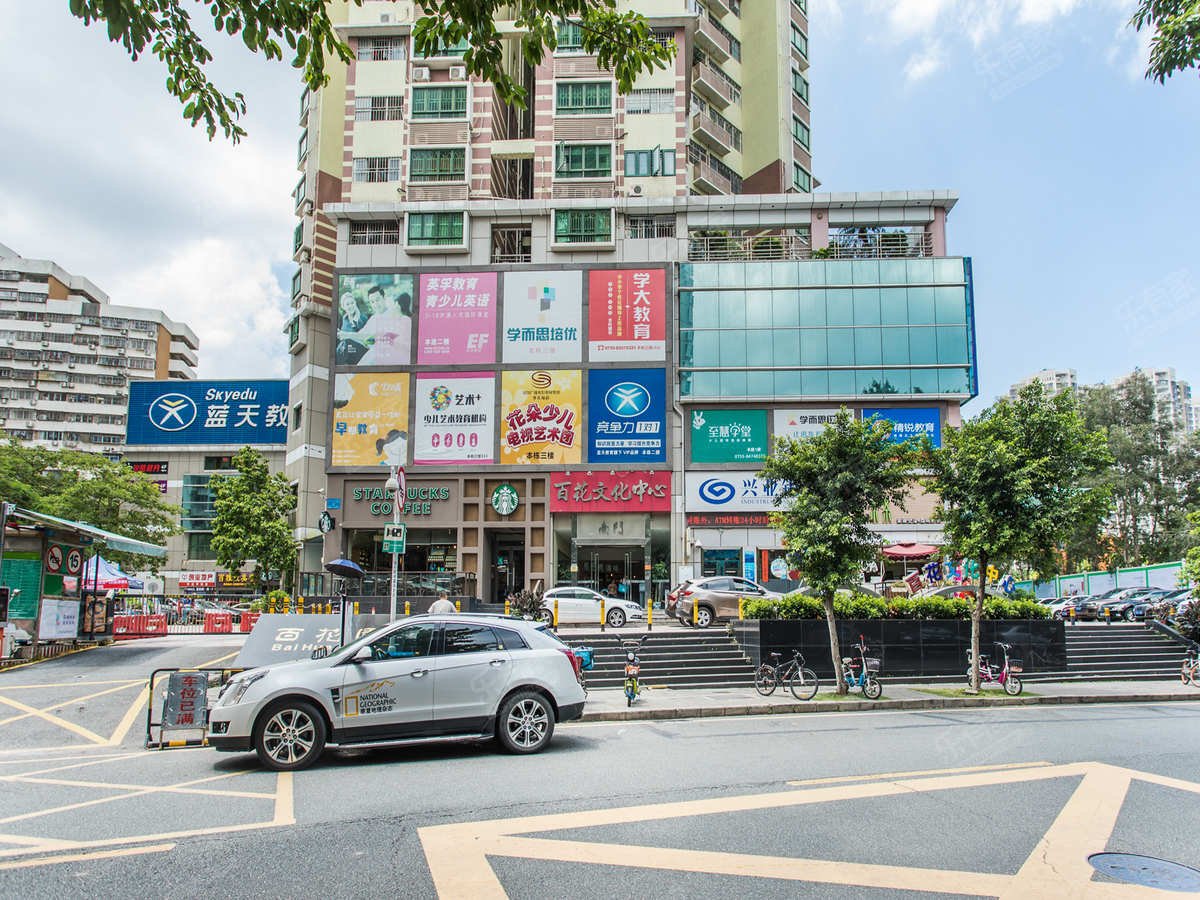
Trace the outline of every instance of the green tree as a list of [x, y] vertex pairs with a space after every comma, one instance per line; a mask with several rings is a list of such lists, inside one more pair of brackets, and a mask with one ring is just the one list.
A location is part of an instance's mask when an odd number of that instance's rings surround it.
[[266, 588], [271, 572], [279, 572], [282, 580], [295, 564], [296, 546], [285, 515], [296, 507], [296, 499], [285, 475], [280, 473], [271, 474], [265, 456], [250, 447], [245, 447], [233, 457], [232, 466], [236, 474], [215, 474], [209, 483], [214, 495], [213, 536], [211, 546], [218, 563], [233, 572], [239, 572], [249, 559], [254, 561], [253, 576], [258, 589]]
[[946, 428], [943, 445], [931, 454], [925, 486], [939, 497], [936, 515], [941, 519], [946, 540], [951, 550], [978, 561], [979, 579], [972, 611], [972, 691], [979, 691], [979, 634], [990, 565], [1005, 567], [1018, 558], [1045, 576], [1059, 572], [1062, 558], [1059, 546], [1077, 523], [1100, 520], [1110, 506], [1107, 485], [1087, 483], [1106, 468], [1110, 461], [1102, 433], [1089, 432], [1079, 414], [1075, 393], [1067, 390], [1047, 400], [1042, 384], [1036, 382], [1022, 389], [1014, 402], [1004, 398], [961, 426]]
[[1154, 32], [1151, 42], [1151, 53], [1146, 77], [1165, 84], [1166, 78], [1189, 67], [1195, 67], [1200, 59], [1200, 0], [1141, 0], [1137, 11], [1129, 22], [1138, 32], [1145, 28], [1152, 28]]
[[[284, 59], [281, 39], [294, 54], [292, 67], [303, 69], [305, 83], [314, 91], [328, 83], [327, 55], [347, 64], [354, 58], [350, 47], [337, 36], [329, 8], [342, 5], [339, 0], [70, 0], [70, 12], [87, 24], [104, 21], [110, 41], [120, 42], [133, 61], [148, 50], [167, 65], [166, 89], [184, 106], [183, 115], [195, 126], [203, 120], [211, 140], [219, 126], [235, 143], [247, 133], [236, 123], [247, 107], [241, 92], [228, 96], [209, 81], [204, 66], [214, 58], [192, 26], [189, 8], [211, 16], [216, 30], [240, 38], [249, 51], [262, 53], [269, 59]], [[517, 42], [521, 60], [530, 65], [539, 65], [546, 51], [556, 50], [559, 24], [568, 19], [580, 25], [583, 51], [597, 56], [601, 68], [611, 68], [621, 92], [628, 93], [638, 73], [664, 67], [674, 57], [674, 49], [657, 43], [645, 18], [632, 12], [617, 13], [617, 0], [522, 0], [514, 5], [500, 0], [413, 0], [419, 16], [413, 29], [414, 54], [434, 55], [439, 49], [465, 42], [464, 63], [469, 72], [490, 81], [501, 100], [524, 108], [527, 94], [509, 64], [514, 53], [505, 43]], [[497, 20], [512, 23], [507, 37], [497, 26]]]
[[836, 591], [861, 583], [863, 566], [875, 559], [881, 538], [868, 527], [874, 510], [893, 504], [903, 509], [907, 492], [915, 477], [915, 466], [922, 453], [917, 442], [892, 443], [890, 423], [873, 419], [858, 421], [843, 407], [834, 421], [817, 436], [803, 440], [781, 438], [759, 474], [774, 492], [776, 511], [772, 514], [773, 526], [783, 533], [788, 549], [788, 563], [802, 572], [804, 579], [824, 604], [839, 695], [847, 691], [840, 665], [841, 656], [834, 606]]
[[[0, 446], [0, 498], [23, 508], [85, 523], [128, 537], [160, 545], [179, 531], [178, 518], [183, 510], [166, 502], [154, 481], [143, 474], [134, 472], [127, 464], [98, 455], [67, 450], [56, 451], [11, 440]], [[161, 558], [129, 553], [106, 548], [105, 556], [130, 570], [147, 569], [156, 571], [162, 562]]]
[[[1188, 550], [1184, 564], [1181, 580], [1181, 587], [1186, 587], [1190, 581], [1193, 588], [1192, 597], [1200, 595], [1200, 543]], [[1200, 539], [1200, 510], [1189, 514], [1187, 518], [1189, 523], [1193, 527], [1191, 534], [1193, 538]]]

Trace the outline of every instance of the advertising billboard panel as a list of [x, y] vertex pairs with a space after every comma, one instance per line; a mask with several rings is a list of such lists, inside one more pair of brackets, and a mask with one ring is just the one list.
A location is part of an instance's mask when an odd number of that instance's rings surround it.
[[496, 299], [497, 274], [491, 273], [421, 274], [417, 364], [422, 365], [495, 363]]
[[727, 472], [685, 472], [685, 511], [689, 513], [720, 512], [747, 512], [768, 513], [775, 510], [774, 497], [778, 486], [773, 490], [752, 471], [731, 471]]
[[566, 270], [538, 272], [508, 272], [504, 274], [503, 358], [504, 362], [559, 363], [580, 362], [582, 358], [582, 272]]
[[896, 444], [924, 434], [930, 438], [935, 446], [941, 447], [941, 411], [937, 408], [864, 408], [861, 415], [864, 420], [874, 416], [893, 423], [893, 429], [889, 439]]
[[502, 376], [501, 414], [501, 464], [578, 463], [582, 461], [582, 371], [577, 369], [549, 371], [505, 371]]
[[649, 463], [666, 461], [665, 396], [665, 371], [661, 369], [592, 369], [589, 373], [588, 430], [589, 462], [601, 463], [618, 462]]
[[820, 433], [827, 425], [835, 420], [838, 413], [838, 409], [810, 409], [806, 410], [774, 410], [774, 434], [776, 438], [785, 437], [795, 440], [801, 440], [813, 437]]
[[172, 379], [165, 381], [130, 381], [126, 445], [201, 444], [287, 444], [288, 385], [286, 380], [254, 381], [188, 381]]
[[691, 414], [690, 441], [692, 463], [756, 462], [766, 458], [768, 438], [767, 411], [739, 409], [727, 410], [710, 410], [694, 409]]
[[340, 373], [335, 375], [333, 423], [330, 463], [334, 466], [403, 466], [407, 462], [409, 434], [408, 417], [410, 376], [405, 373]]
[[671, 470], [648, 471], [608, 471], [560, 473], [551, 476], [551, 511], [576, 513], [599, 512], [671, 512]]
[[492, 372], [423, 373], [416, 374], [416, 447], [414, 459], [415, 464], [492, 463], [494, 458], [493, 417], [495, 406], [495, 378]]
[[409, 365], [411, 361], [413, 294], [413, 278], [411, 274], [388, 273], [384, 274], [340, 275], [338, 280], [337, 339], [335, 345], [335, 364], [339, 366]]
[[666, 314], [665, 270], [651, 269], [613, 269], [593, 270], [589, 271], [589, 357], [591, 361], [665, 361]]

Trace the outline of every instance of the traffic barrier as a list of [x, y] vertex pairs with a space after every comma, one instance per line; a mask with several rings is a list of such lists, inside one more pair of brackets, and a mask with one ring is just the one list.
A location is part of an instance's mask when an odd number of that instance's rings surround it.
[[606, 619], [605, 608], [605, 600], [602, 594], [601, 596], [600, 603], [600, 629], [603, 633], [605, 630]]
[[146, 616], [146, 634], [151, 635], [167, 635], [169, 632], [167, 618], [166, 614], [155, 614]]
[[745, 605], [745, 598], [739, 597], [738, 602], [738, 616], [739, 620], [743, 620], [745, 617], [744, 613]]
[[[222, 669], [216, 668], [184, 669], [165, 668], [156, 670], [150, 675], [144, 747], [148, 749], [168, 749], [207, 746], [208, 711], [211, 699], [215, 704], [216, 698], [209, 694], [213, 690], [223, 687], [233, 675], [244, 670], [239, 668]], [[169, 740], [168, 734], [182, 732], [190, 736], [182, 740]]]
[[230, 633], [233, 631], [232, 624], [232, 612], [222, 612], [208, 611], [205, 613], [204, 626], [204, 633], [208, 634], [221, 633]]
[[411, 615], [411, 605], [410, 601], [406, 600], [404, 610], [404, 614], [407, 618], [407, 616]]
[[[506, 599], [505, 602], [505, 609], [504, 613], [506, 617], [511, 616], [510, 605], [510, 601]], [[406, 605], [407, 608], [407, 602]]]
[[240, 632], [245, 633], [251, 632], [261, 613], [257, 612], [247, 612], [242, 613], [240, 619], [239, 628]]
[[461, 601], [456, 600], [455, 602], [455, 606], [456, 612], [461, 613]]
[[1110, 608], [1106, 607], [1104, 609], [1105, 620], [1107, 625], [1112, 625], [1111, 612]]
[[653, 626], [653, 609], [654, 603], [652, 599], [648, 601], [647, 610], [647, 630], [652, 632]]
[[559, 601], [557, 598], [554, 600], [553, 619], [553, 626], [554, 630], [557, 630], [559, 621]]

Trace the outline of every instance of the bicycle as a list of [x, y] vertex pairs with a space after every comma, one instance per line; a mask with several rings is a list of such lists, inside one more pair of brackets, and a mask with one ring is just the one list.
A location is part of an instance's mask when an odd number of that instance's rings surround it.
[[1181, 678], [1184, 684], [1190, 684], [1197, 687], [1196, 678], [1200, 675], [1200, 651], [1194, 648], [1187, 651], [1187, 655], [1182, 665], [1181, 674]]
[[[1011, 664], [1008, 651], [1012, 649], [1011, 645], [997, 642], [996, 646], [1001, 648], [1004, 655], [1004, 665], [1001, 667], [990, 664], [988, 655], [980, 653], [980, 664], [979, 669], [980, 685], [997, 683], [1001, 685], [1006, 693], [1012, 696], [1018, 696], [1023, 691], [1023, 684], [1013, 673], [1023, 673], [1023, 667]], [[972, 673], [971, 660], [971, 650], [967, 651], [969, 667], [967, 671], [967, 681], [970, 686]]]
[[[877, 678], [882, 662], [877, 658], [870, 658], [866, 657], [867, 648], [863, 638], [860, 634], [860, 642], [851, 646], [859, 651], [859, 658], [842, 657], [842, 674], [849, 687], [858, 687], [868, 699], [878, 699], [882, 694], [882, 686]], [[861, 672], [855, 673], [855, 668], [860, 668]]]
[[755, 688], [762, 696], [770, 696], [778, 686], [786, 684], [796, 699], [809, 700], [816, 695], [818, 688], [818, 679], [813, 671], [804, 667], [804, 657], [797, 651], [793, 649], [793, 659], [785, 663], [781, 663], [781, 653], [770, 653], [773, 664], [761, 664], [755, 675]]

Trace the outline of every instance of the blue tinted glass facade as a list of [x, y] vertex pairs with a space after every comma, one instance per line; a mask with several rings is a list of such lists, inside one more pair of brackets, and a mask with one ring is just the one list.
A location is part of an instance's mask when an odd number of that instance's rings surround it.
[[969, 258], [761, 261], [680, 264], [679, 366], [683, 398], [808, 397], [885, 394], [950, 396], [965, 400], [976, 395], [977, 385], [971, 268]]

